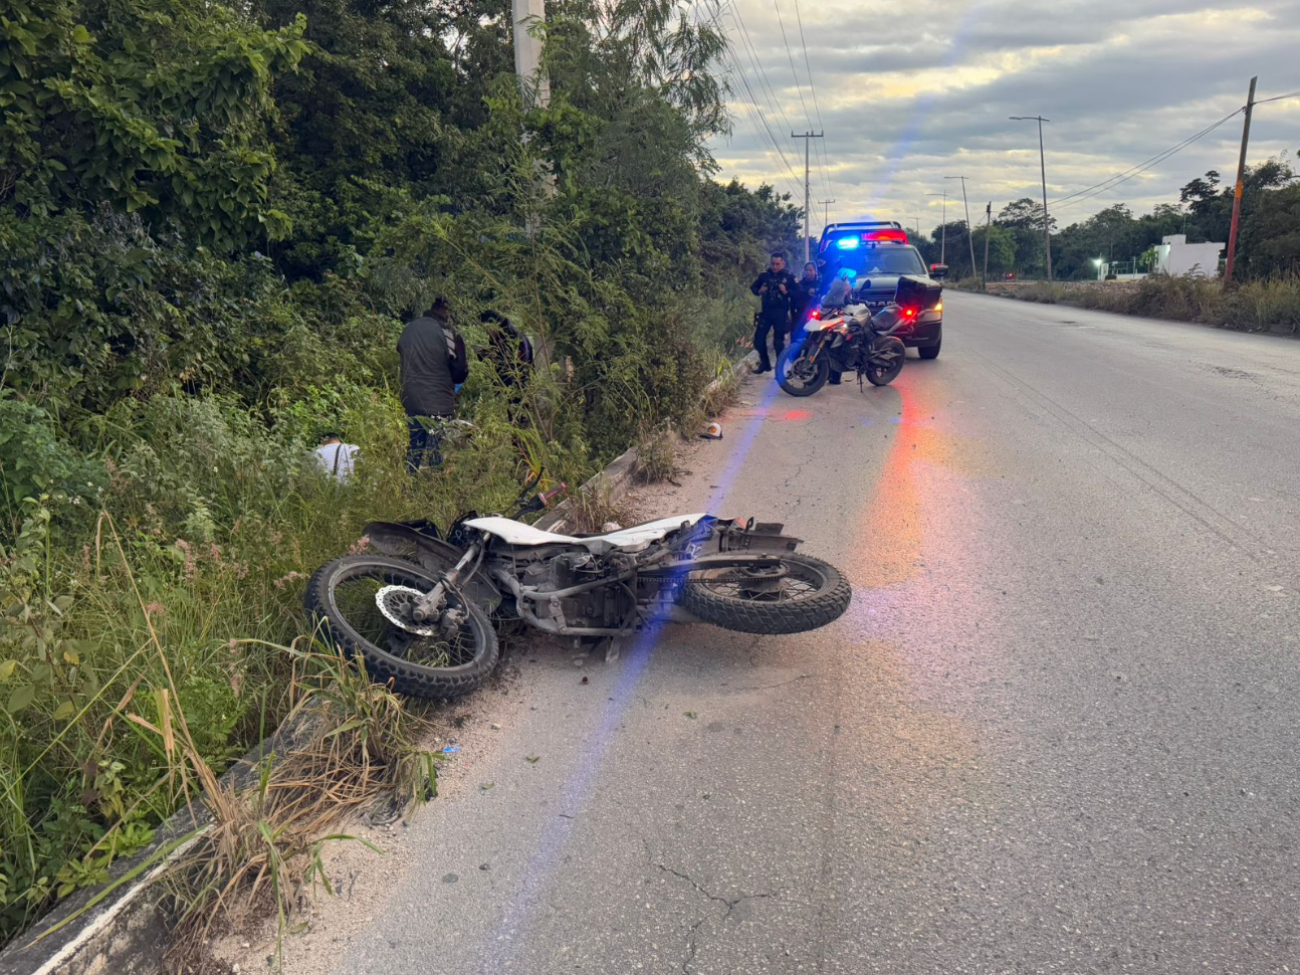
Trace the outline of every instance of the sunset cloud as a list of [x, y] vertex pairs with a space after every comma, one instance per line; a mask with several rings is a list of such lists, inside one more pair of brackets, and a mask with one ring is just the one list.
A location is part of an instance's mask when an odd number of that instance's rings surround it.
[[[1041, 114], [1053, 120], [1046, 128], [1049, 199], [1061, 198], [1141, 163], [1242, 106], [1250, 76], [1259, 75], [1259, 98], [1300, 88], [1300, 0], [1264, 0], [1240, 4], [1171, 0], [913, 2], [843, 0], [791, 3], [760, 0], [734, 0], [719, 20], [733, 38], [731, 97], [734, 133], [712, 145], [724, 178], [736, 175], [749, 183], [770, 182], [802, 201], [803, 143], [789, 138], [791, 130], [826, 128], [813, 169], [814, 224], [823, 212], [814, 201], [833, 198], [832, 219], [871, 214], [934, 227], [942, 202], [926, 194], [950, 190], [949, 219], [961, 216], [960, 186], [943, 176], [967, 175], [972, 216], [991, 200], [996, 211], [1009, 200], [1040, 193], [1036, 126], [1007, 116]], [[1094, 198], [1062, 207], [1058, 215], [1063, 226], [1119, 201], [1139, 211], [1177, 199], [1178, 188], [1207, 169], [1234, 170], [1241, 130], [1236, 118], [1153, 169]], [[1300, 147], [1299, 99], [1263, 107], [1254, 115], [1250, 159], [1259, 161]], [[814, 105], [798, 27], [801, 18], [816, 95]], [[767, 139], [763, 119], [780, 145], [784, 162]]]

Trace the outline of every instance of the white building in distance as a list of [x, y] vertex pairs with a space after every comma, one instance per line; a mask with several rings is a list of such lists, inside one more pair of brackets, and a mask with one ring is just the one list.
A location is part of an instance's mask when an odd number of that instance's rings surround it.
[[1174, 276], [1218, 277], [1220, 257], [1225, 248], [1224, 243], [1188, 243], [1184, 234], [1164, 236], [1162, 243], [1156, 247], [1157, 257], [1152, 272]]

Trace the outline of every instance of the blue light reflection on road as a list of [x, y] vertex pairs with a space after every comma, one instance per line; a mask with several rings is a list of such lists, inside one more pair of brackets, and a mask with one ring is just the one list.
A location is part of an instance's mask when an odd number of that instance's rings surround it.
[[[495, 938], [489, 944], [481, 969], [484, 975], [491, 975], [511, 969], [527, 926], [557, 863], [561, 862], [565, 848], [598, 773], [606, 749], [634, 697], [635, 689], [651, 660], [664, 624], [655, 625], [639, 633], [624, 652], [624, 662], [595, 733], [590, 736], [574, 773], [565, 782], [561, 790], [559, 807], [566, 815], [553, 817], [543, 828], [534, 853], [526, 867], [522, 883], [505, 905]], [[724, 517], [738, 517], [741, 513], [722, 510], [729, 493], [746, 461], [780, 387], [768, 376], [753, 414], [739, 428], [739, 444], [733, 447], [728, 463], [704, 511]]]

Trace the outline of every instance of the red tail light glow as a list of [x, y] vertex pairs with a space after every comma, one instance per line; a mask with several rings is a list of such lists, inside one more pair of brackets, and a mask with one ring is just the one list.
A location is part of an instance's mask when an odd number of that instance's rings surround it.
[[917, 309], [913, 307], [906, 307], [902, 309], [903, 318], [914, 318], [917, 314]]
[[820, 309], [814, 309], [810, 315], [810, 319], [815, 320], [820, 320], [821, 318]]

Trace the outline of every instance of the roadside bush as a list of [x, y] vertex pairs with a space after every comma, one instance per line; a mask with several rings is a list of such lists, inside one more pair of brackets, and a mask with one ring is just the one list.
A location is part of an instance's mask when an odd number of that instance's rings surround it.
[[1223, 323], [1230, 327], [1253, 331], [1277, 327], [1294, 334], [1300, 331], [1300, 275], [1291, 274], [1260, 281], [1248, 281], [1236, 288], [1221, 304]]
[[[578, 484], [644, 431], [689, 418], [719, 356], [748, 334], [751, 300], [744, 289], [771, 249], [792, 246], [798, 211], [769, 187], [716, 186], [706, 140], [724, 127], [720, 87], [708, 72], [724, 41], [716, 30], [654, 3], [623, 3], [610, 30], [606, 10], [581, 3], [551, 22], [551, 107], [524, 111], [513, 72], [509, 36], [494, 8], [285, 0], [239, 7], [154, 0], [19, 0], [0, 39], [0, 91], [9, 139], [0, 140], [0, 315], [6, 350], [0, 373], [0, 939], [9, 937], [58, 897], [101, 879], [112, 859], [141, 846], [158, 820], [277, 723], [300, 690], [301, 585], [317, 565], [356, 546], [365, 521], [427, 518], [444, 524], [465, 510], [508, 510], [529, 473]], [[445, 294], [474, 358], [442, 469], [409, 476], [395, 346], [404, 319]], [[535, 344], [538, 359], [526, 383], [509, 392], [477, 352], [488, 343], [478, 317], [488, 309], [507, 315]], [[317, 468], [310, 452], [327, 426], [361, 447], [354, 477], [343, 486]], [[554, 174], [554, 193], [539, 191], [538, 173]]]
[[[149, 841], [153, 825], [192, 787], [174, 778], [175, 758], [130, 715], [161, 728], [169, 708], [186, 713], [197, 758], [219, 773], [247, 746], [275, 727], [297, 694], [291, 658], [269, 647], [290, 645], [304, 635], [300, 588], [314, 567], [356, 546], [366, 520], [428, 518], [445, 523], [465, 509], [505, 510], [520, 490], [519, 436], [497, 400], [481, 402], [472, 431], [448, 445], [446, 467], [414, 479], [404, 470], [405, 416], [392, 394], [346, 385], [334, 402], [340, 423], [362, 450], [353, 482], [341, 486], [314, 466], [302, 404], [288, 403], [278, 414], [285, 422], [269, 425], [235, 398], [160, 394], [143, 403], [124, 401], [106, 416], [100, 430], [119, 432], [101, 448], [106, 479], [100, 519], [73, 500], [46, 495], [21, 504], [25, 519], [10, 543], [0, 542], [0, 884], [0, 924], [17, 931], [54, 898], [105, 879], [108, 865]], [[51, 453], [68, 457], [69, 445], [54, 441]], [[156, 634], [163, 658], [150, 648]]]
[[1016, 297], [1033, 302], [1052, 304], [1059, 302], [1063, 296], [1064, 292], [1061, 286], [1046, 282], [1036, 282], [1030, 285], [1013, 289], [1009, 292]]
[[103, 465], [69, 450], [66, 444], [61, 442], [53, 418], [43, 408], [14, 399], [9, 390], [0, 389], [0, 543], [11, 537], [21, 523], [24, 499], [55, 493], [74, 499], [78, 503], [93, 500], [106, 484], [106, 472]]
[[1114, 294], [1112, 310], [1145, 316], [1197, 322], [1213, 321], [1222, 295], [1222, 285], [1220, 281], [1204, 278], [1161, 275], [1152, 275], [1137, 282], [1136, 286], [1123, 289], [1100, 288], [1097, 292], [1103, 297]]
[[1069, 282], [1048, 284], [1043, 282], [998, 289], [997, 293], [1022, 300], [1048, 303], [1067, 302], [1095, 310], [1214, 325], [1245, 331], [1265, 331], [1275, 327], [1293, 333], [1300, 332], [1300, 275], [1280, 275], [1269, 279], [1247, 281], [1225, 292], [1221, 281], [1214, 279], [1153, 275], [1139, 281], [1108, 284]]

